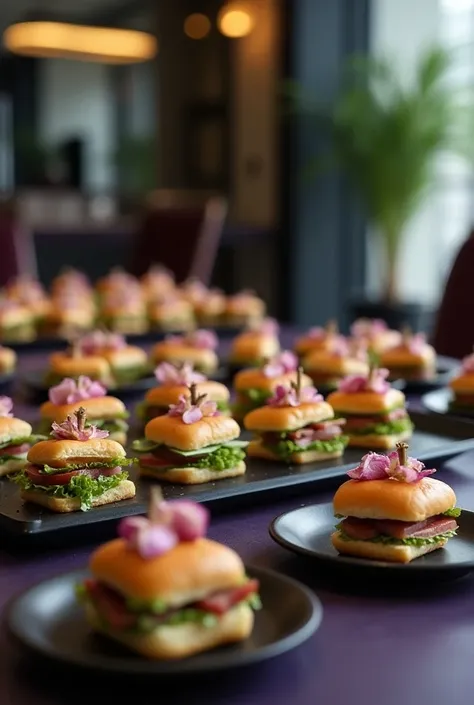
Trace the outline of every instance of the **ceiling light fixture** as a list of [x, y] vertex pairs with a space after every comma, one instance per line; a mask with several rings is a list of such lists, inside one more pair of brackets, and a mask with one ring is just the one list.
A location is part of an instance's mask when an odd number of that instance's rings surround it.
[[241, 38], [247, 36], [252, 30], [254, 26], [254, 19], [249, 10], [247, 5], [239, 2], [229, 2], [219, 11], [217, 20], [219, 31], [225, 36], [232, 38]]
[[6, 29], [3, 35], [4, 46], [13, 53], [32, 57], [72, 59], [113, 64], [127, 64], [143, 62], [152, 59], [157, 53], [158, 47], [156, 38], [148, 33], [133, 30], [72, 24], [52, 21], [27, 21], [12, 25]]
[[194, 13], [186, 17], [184, 24], [184, 32], [189, 38], [197, 40], [204, 39], [210, 33], [211, 27], [211, 23], [209, 19], [205, 14], [199, 13]]

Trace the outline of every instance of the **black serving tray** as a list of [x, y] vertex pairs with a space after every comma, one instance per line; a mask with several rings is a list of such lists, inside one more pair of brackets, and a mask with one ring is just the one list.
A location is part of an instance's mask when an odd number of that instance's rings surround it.
[[[342, 458], [300, 466], [285, 466], [269, 461], [247, 458], [247, 475], [206, 484], [192, 486], [174, 485], [163, 483], [162, 487], [165, 498], [189, 498], [209, 505], [214, 513], [270, 501], [297, 494], [302, 494], [340, 484], [348, 470], [356, 465], [365, 451], [361, 449], [348, 449]], [[136, 498], [82, 512], [55, 514], [34, 505], [26, 505], [21, 501], [17, 485], [4, 478], [0, 479], [0, 531], [3, 539], [35, 546], [44, 542], [49, 548], [54, 543], [95, 540], [113, 533], [117, 520], [126, 516], [145, 513], [152, 480], [140, 479], [136, 468], [131, 468], [130, 475], [137, 485]], [[426, 464], [437, 467], [443, 462], [459, 454], [474, 449], [474, 440], [471, 423], [459, 418], [413, 412], [411, 416], [417, 428], [410, 444], [410, 455], [419, 458]]]

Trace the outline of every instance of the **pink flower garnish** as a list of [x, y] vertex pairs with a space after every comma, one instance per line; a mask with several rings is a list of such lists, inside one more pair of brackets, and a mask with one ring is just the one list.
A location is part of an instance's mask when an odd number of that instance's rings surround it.
[[218, 416], [220, 413], [217, 409], [217, 403], [205, 400], [206, 395], [202, 395], [201, 397], [193, 398], [193, 392], [187, 397], [180, 395], [178, 404], [172, 404], [169, 408], [168, 415], [174, 417], [181, 417], [183, 422], [187, 424], [195, 423], [206, 417]]
[[255, 330], [264, 335], [272, 336], [276, 336], [279, 331], [279, 324], [275, 319], [271, 318], [265, 318], [261, 323], [256, 325], [254, 329]]
[[266, 405], [273, 407], [296, 407], [303, 403], [317, 403], [323, 401], [323, 396], [319, 394], [317, 390], [313, 387], [304, 387], [299, 391], [294, 387], [290, 387], [282, 385], [277, 385], [272, 397], [267, 400]]
[[86, 399], [102, 397], [106, 395], [106, 389], [100, 382], [92, 380], [85, 376], [80, 376], [77, 381], [71, 378], [66, 378], [59, 384], [50, 388], [48, 395], [51, 402], [56, 405], [72, 404]]
[[405, 338], [403, 343], [409, 351], [413, 354], [421, 354], [426, 346], [426, 335], [423, 333], [419, 333], [412, 335]]
[[371, 452], [365, 455], [361, 460], [359, 466], [348, 472], [348, 476], [355, 480], [367, 481], [385, 479], [390, 479], [395, 481], [413, 483], [436, 472], [436, 469], [426, 469], [422, 462], [413, 458], [407, 457], [407, 444], [403, 443], [398, 443], [396, 451], [393, 451], [386, 456]]
[[416, 459], [408, 457], [402, 464], [397, 451], [393, 451], [388, 455], [389, 461], [389, 465], [387, 469], [387, 475], [396, 480], [409, 483], [417, 482], [424, 477], [429, 476], [437, 471], [434, 469], [426, 469], [423, 463]]
[[308, 330], [307, 333], [305, 337], [316, 340], [320, 340], [324, 339], [326, 335], [326, 331], [324, 327], [316, 326], [318, 327], [313, 327]]
[[264, 366], [262, 370], [265, 377], [270, 378], [274, 378], [284, 374], [296, 371], [298, 364], [298, 358], [292, 351], [286, 350], [271, 358]]
[[13, 417], [13, 401], [10, 397], [6, 396], [0, 396], [0, 417]]
[[387, 324], [381, 319], [371, 319], [361, 318], [354, 322], [351, 327], [351, 336], [358, 338], [371, 338], [388, 330]]
[[348, 476], [357, 480], [373, 480], [386, 479], [388, 475], [388, 470], [390, 463], [389, 458], [385, 455], [370, 452], [362, 457], [359, 466], [347, 472]]
[[384, 394], [390, 389], [390, 385], [386, 380], [389, 374], [389, 370], [385, 369], [374, 369], [367, 375], [352, 375], [345, 378], [339, 383], [338, 389], [344, 393], [373, 392], [380, 394]]
[[167, 501], [163, 500], [160, 490], [153, 488], [151, 495], [148, 517], [127, 517], [120, 522], [118, 530], [119, 535], [127, 542], [131, 549], [135, 550], [142, 558], [149, 559], [163, 555], [174, 548], [178, 543], [196, 540], [205, 536], [207, 532], [209, 523], [209, 512], [204, 506], [189, 500], [177, 500]]
[[67, 419], [60, 424], [53, 422], [52, 427], [51, 436], [58, 440], [70, 440], [87, 441], [93, 439], [107, 438], [110, 435], [108, 431], [99, 429], [94, 425], [85, 426], [86, 416], [85, 408], [80, 407], [74, 414], [68, 415]]
[[192, 332], [188, 334], [185, 338], [186, 343], [194, 347], [202, 349], [215, 350], [218, 345], [218, 339], [216, 335], [213, 331], [200, 329]]
[[81, 337], [78, 341], [77, 346], [81, 353], [85, 355], [92, 355], [103, 350], [117, 350], [122, 349], [127, 346], [126, 338], [123, 335], [100, 330], [96, 330]]
[[162, 362], [155, 370], [155, 377], [162, 385], [185, 386], [190, 386], [191, 384], [201, 382], [206, 380], [206, 376], [194, 371], [192, 365], [188, 363], [184, 363], [181, 367], [177, 367], [167, 362]]
[[348, 343], [346, 339], [342, 336], [338, 336], [331, 346], [331, 353], [336, 357], [345, 357], [349, 356], [350, 352], [350, 348]]
[[465, 357], [462, 361], [462, 372], [467, 373], [467, 374], [474, 373], [474, 352], [470, 355]]

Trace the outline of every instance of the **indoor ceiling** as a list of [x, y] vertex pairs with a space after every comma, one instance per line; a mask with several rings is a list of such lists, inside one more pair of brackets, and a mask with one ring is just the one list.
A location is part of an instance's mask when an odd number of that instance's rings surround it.
[[127, 8], [131, 15], [141, 3], [131, 0], [4, 0], [0, 0], [0, 33], [4, 30], [8, 25], [23, 18], [28, 13], [40, 12], [51, 13], [66, 20], [90, 22], [112, 22], [115, 14], [123, 15]]

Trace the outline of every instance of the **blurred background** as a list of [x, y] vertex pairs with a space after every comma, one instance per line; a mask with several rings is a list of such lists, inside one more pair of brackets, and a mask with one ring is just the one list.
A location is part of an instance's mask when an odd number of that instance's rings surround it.
[[[0, 27], [3, 38], [0, 60], [0, 161], [2, 284], [19, 270], [36, 273], [47, 285], [65, 264], [78, 267], [95, 279], [117, 265], [140, 275], [152, 261], [164, 261], [183, 278], [192, 272], [229, 292], [250, 287], [267, 301], [270, 313], [284, 321], [304, 325], [336, 318], [344, 325], [358, 315], [375, 315], [431, 330], [455, 258], [470, 236], [473, 212], [472, 151], [474, 140], [471, 95], [474, 85], [474, 0], [175, 0], [1, 0]], [[211, 232], [197, 264], [193, 237]], [[14, 258], [7, 259], [7, 239], [13, 234]], [[474, 276], [474, 255], [468, 278]]]

